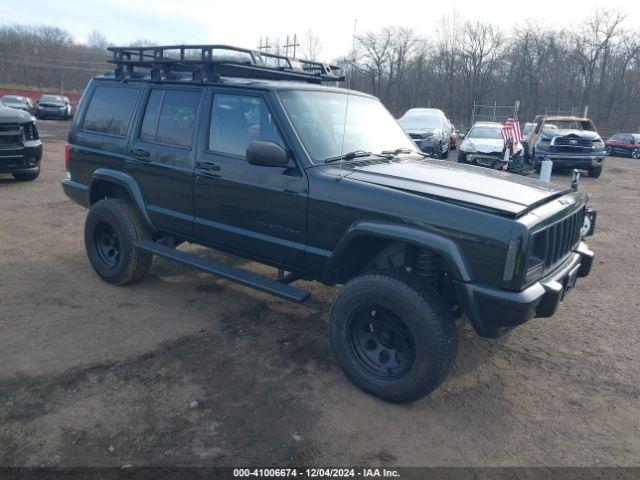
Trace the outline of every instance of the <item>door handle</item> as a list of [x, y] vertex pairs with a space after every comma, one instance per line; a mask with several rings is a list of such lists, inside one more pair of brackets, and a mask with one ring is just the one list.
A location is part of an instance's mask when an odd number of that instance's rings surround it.
[[220, 171], [220, 167], [219, 165], [212, 162], [208, 162], [204, 161], [203, 162], [199, 162], [197, 163], [197, 167], [203, 170], [212, 171]]
[[146, 150], [142, 149], [129, 149], [128, 152], [131, 155], [139, 159], [148, 159], [150, 156], [150, 152]]

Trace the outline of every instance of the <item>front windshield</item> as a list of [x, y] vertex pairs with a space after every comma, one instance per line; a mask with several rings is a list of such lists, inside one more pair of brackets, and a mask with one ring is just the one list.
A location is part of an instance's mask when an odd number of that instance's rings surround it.
[[64, 103], [63, 98], [59, 96], [55, 96], [45, 95], [41, 97], [40, 102], [63, 103]]
[[502, 139], [501, 131], [501, 127], [483, 126], [477, 126], [472, 128], [472, 129], [466, 137], [472, 139]]
[[[416, 147], [381, 103], [376, 99], [355, 94], [348, 95], [340, 92], [321, 91], [287, 90], [278, 93], [294, 128], [300, 137], [314, 163], [319, 162], [354, 151], [362, 151], [376, 153], [390, 150], [403, 149], [417, 151]], [[345, 127], [345, 113], [347, 119]]]
[[440, 128], [442, 124], [442, 120], [437, 114], [416, 112], [408, 112], [401, 117], [398, 121], [403, 128], [412, 128], [416, 129], [421, 128], [431, 128], [433, 129]]
[[582, 121], [576, 120], [550, 120], [544, 122], [542, 126], [542, 130], [577, 130], [596, 131], [591, 121], [587, 120]]
[[7, 95], [2, 97], [2, 101], [4, 102], [11, 103], [26, 103], [24, 97], [20, 97], [16, 96]]

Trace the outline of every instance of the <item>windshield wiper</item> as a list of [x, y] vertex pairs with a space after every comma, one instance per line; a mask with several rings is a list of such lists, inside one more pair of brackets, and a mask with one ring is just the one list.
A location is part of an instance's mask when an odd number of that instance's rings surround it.
[[324, 160], [324, 163], [333, 163], [342, 160], [350, 160], [358, 158], [368, 157], [372, 156], [376, 157], [383, 158], [390, 160], [392, 159], [392, 155], [384, 152], [380, 154], [378, 154], [361, 150], [354, 150], [356, 151], [349, 152], [345, 154], [332, 157], [330, 157]]
[[404, 147], [393, 150], [382, 151], [381, 153], [386, 155], [390, 155], [409, 154], [416, 154], [421, 156], [424, 158], [430, 158], [430, 155], [410, 149], [410, 148], [409, 148]]

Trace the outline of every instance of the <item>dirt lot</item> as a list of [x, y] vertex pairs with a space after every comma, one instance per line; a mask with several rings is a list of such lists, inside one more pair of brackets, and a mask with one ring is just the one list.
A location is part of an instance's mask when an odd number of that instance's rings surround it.
[[[303, 306], [294, 305], [157, 258], [148, 279], [129, 288], [113, 287], [99, 280], [86, 259], [83, 242], [84, 210], [66, 199], [58, 183], [64, 174], [63, 155], [66, 123], [40, 122], [46, 148], [42, 176], [33, 183], [16, 183], [7, 176], [0, 179], [0, 465], [258, 465], [284, 464], [341, 465], [640, 465], [640, 337], [638, 323], [640, 308], [640, 161], [610, 157], [600, 180], [584, 178], [580, 188], [593, 194], [592, 204], [599, 209], [599, 228], [589, 245], [598, 253], [593, 275], [581, 281], [554, 318], [533, 320], [498, 342], [477, 338], [469, 327], [459, 323], [459, 352], [453, 372], [443, 386], [428, 398], [410, 405], [388, 405], [356, 390], [343, 375], [332, 358], [326, 333], [328, 309], [336, 290], [308, 283], [313, 299]], [[556, 182], [568, 183], [567, 176], [557, 176]]]

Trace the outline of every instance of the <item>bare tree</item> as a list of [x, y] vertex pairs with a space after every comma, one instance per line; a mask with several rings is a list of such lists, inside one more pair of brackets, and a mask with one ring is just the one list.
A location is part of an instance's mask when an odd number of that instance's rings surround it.
[[87, 45], [92, 48], [101, 49], [105, 49], [108, 45], [107, 39], [103, 33], [96, 29], [93, 29], [87, 37]]
[[322, 42], [315, 32], [309, 28], [305, 34], [302, 47], [302, 58], [304, 58], [313, 61], [317, 61], [319, 57], [322, 50]]

